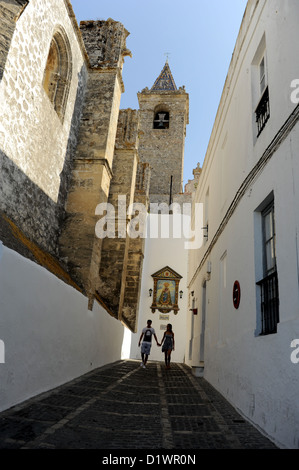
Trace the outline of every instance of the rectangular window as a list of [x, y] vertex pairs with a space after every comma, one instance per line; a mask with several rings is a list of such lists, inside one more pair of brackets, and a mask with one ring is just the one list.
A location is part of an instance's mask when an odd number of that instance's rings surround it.
[[276, 263], [276, 249], [275, 242], [276, 238], [275, 229], [275, 223], [274, 200], [261, 212], [262, 222], [262, 242], [263, 268], [264, 275], [262, 279], [256, 283], [260, 290], [261, 324], [261, 329], [260, 334], [265, 335], [272, 334], [277, 332], [277, 325], [279, 322], [279, 300], [278, 279]]
[[266, 84], [265, 64], [265, 57], [263, 57], [260, 63], [259, 70], [260, 68], [260, 90], [261, 94], [263, 94]]
[[276, 269], [276, 263], [275, 240], [275, 223], [274, 204], [271, 204], [262, 214], [263, 233], [264, 255], [264, 269], [265, 275], [272, 274]]
[[268, 72], [266, 46], [266, 37], [263, 35], [252, 62], [252, 92], [253, 108], [254, 142], [259, 137], [270, 117], [270, 102], [269, 97]]

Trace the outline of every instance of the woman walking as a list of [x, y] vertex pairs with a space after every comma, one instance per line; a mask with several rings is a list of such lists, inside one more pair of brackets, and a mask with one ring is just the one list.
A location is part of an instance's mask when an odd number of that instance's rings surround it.
[[174, 334], [172, 330], [172, 326], [171, 324], [167, 324], [167, 329], [164, 333], [161, 343], [162, 345], [162, 352], [164, 352], [165, 358], [165, 365], [167, 369], [170, 369], [170, 364], [171, 354], [172, 350], [174, 350], [175, 343], [174, 338]]

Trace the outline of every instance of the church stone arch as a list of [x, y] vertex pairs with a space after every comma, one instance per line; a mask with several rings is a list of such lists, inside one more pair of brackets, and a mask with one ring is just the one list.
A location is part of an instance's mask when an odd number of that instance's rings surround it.
[[50, 46], [46, 65], [44, 73], [43, 86], [57, 114], [62, 121], [63, 119], [68, 97], [72, 74], [72, 65], [71, 50], [68, 38], [63, 29], [60, 27], [55, 30], [52, 38]]

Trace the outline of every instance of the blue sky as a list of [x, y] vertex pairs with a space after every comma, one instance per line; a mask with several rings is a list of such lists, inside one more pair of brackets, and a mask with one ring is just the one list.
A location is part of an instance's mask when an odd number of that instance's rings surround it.
[[184, 185], [193, 178], [192, 171], [198, 163], [202, 166], [218, 107], [231, 58], [247, 2], [246, 0], [81, 0], [71, 0], [78, 23], [85, 20], [113, 19], [121, 22], [130, 33], [127, 39], [127, 47], [132, 51], [132, 58], [126, 56], [123, 74], [125, 90], [121, 100], [121, 108], [129, 108], [138, 109], [137, 93], [146, 87], [151, 88], [166, 62], [166, 53], [169, 53], [169, 64], [177, 87], [184, 85], [189, 95], [190, 105], [185, 148]]

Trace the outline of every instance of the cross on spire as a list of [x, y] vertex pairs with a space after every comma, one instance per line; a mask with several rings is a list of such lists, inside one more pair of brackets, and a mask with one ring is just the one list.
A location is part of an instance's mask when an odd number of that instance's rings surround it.
[[166, 62], [168, 65], [168, 60], [169, 56], [171, 53], [167, 52], [163, 54], [166, 56]]

